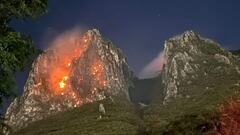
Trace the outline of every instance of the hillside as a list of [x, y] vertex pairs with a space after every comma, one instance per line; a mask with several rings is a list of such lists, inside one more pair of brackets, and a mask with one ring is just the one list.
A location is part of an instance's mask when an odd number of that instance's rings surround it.
[[[13, 135], [94, 135], [172, 135], [225, 135], [229, 131], [235, 131], [231, 134], [235, 135], [239, 133], [240, 121], [238, 117], [240, 113], [239, 109], [235, 109], [240, 107], [240, 63], [238, 53], [223, 49], [217, 42], [203, 37], [192, 31], [187, 31], [182, 34], [169, 39], [164, 44], [165, 63], [161, 73], [154, 78], [144, 79], [139, 79], [135, 77], [132, 81], [123, 77], [124, 81], [128, 80], [127, 84], [134, 84], [128, 89], [131, 102], [125, 92], [123, 93], [106, 96], [101, 100], [85, 103], [80, 106], [56, 113], [55, 114], [34, 123], [13, 133]], [[107, 114], [102, 114], [99, 108], [101, 104], [103, 104]], [[114, 66], [116, 71], [124, 71], [123, 67]], [[111, 88], [107, 90], [111, 92]]]
[[[92, 135], [107, 135], [105, 134], [112, 135], [116, 135], [137, 134], [139, 126], [142, 122], [135, 114], [134, 106], [126, 99], [122, 98], [113, 98], [113, 101], [109, 99], [87, 104], [79, 108], [76, 108], [72, 110], [65, 112], [58, 113], [57, 115], [52, 116], [47, 119], [36, 122], [32, 124], [26, 128], [18, 131], [12, 135], [87, 135], [85, 134]], [[106, 113], [100, 120], [99, 118], [100, 114], [98, 108], [100, 103], [102, 103], [106, 109]]]
[[129, 100], [128, 89], [132, 84], [132, 72], [123, 53], [111, 42], [102, 37], [99, 31], [95, 29], [88, 31], [82, 35], [75, 31], [68, 32], [58, 36], [52, 43], [51, 47], [38, 56], [32, 65], [32, 69], [30, 72], [24, 88], [23, 94], [15, 99], [8, 108], [4, 118], [6, 118], [5, 122], [13, 132], [25, 127], [32, 122], [43, 119], [56, 113], [79, 107], [84, 104], [104, 99], [107, 97], [118, 95], [124, 95]]

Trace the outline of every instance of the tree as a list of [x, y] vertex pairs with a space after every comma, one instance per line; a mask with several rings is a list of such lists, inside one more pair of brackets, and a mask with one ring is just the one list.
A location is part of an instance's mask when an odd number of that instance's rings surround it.
[[25, 20], [30, 18], [34, 18], [34, 19], [43, 14], [47, 11], [47, 0], [0, 0], [0, 104], [2, 104], [3, 99], [14, 95], [15, 85], [15, 80], [14, 76], [17, 71], [24, 70], [31, 57], [38, 51], [33, 45], [33, 43], [30, 37], [19, 32], [15, 30], [9, 25], [12, 20]]

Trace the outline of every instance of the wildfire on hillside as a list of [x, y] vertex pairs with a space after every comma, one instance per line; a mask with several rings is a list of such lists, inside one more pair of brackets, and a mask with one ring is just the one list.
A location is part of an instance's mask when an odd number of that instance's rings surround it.
[[77, 59], [80, 58], [83, 52], [86, 51], [87, 47], [87, 38], [86, 36], [82, 38], [72, 43], [74, 44], [72, 45], [66, 46], [70, 48], [66, 48], [64, 49], [59, 47], [53, 48], [56, 51], [57, 59], [58, 60], [52, 61], [52, 62], [50, 66], [49, 77], [49, 87], [53, 90], [54, 94], [59, 95], [63, 95], [71, 88], [69, 85], [69, 76], [71, 68], [72, 62]]
[[[46, 84], [47, 82], [47, 90], [57, 97], [66, 96], [74, 100], [75, 104], [74, 106], [78, 106], [84, 102], [90, 102], [94, 101], [92, 98], [94, 94], [97, 90], [102, 90], [106, 87], [107, 83], [104, 76], [103, 62], [97, 55], [90, 61], [87, 60], [86, 63], [87, 67], [76, 68], [76, 61], [82, 58], [83, 53], [89, 48], [89, 38], [86, 34], [82, 37], [78, 35], [72, 35], [74, 36], [58, 37], [52, 44], [54, 45], [49, 49], [54, 51], [52, 54], [47, 54], [39, 65], [41, 72], [45, 71], [44, 75], [40, 75], [43, 81], [44, 79]], [[77, 74], [72, 73], [76, 70], [81, 70], [81, 73]], [[88, 68], [86, 69], [80, 69], [82, 68]], [[86, 73], [82, 72], [86, 70]], [[87, 74], [87, 77], [83, 76]]]
[[220, 118], [217, 123], [214, 124], [215, 135], [239, 135], [240, 133], [240, 100], [232, 99], [230, 99], [227, 104], [220, 106], [219, 110], [220, 114]]

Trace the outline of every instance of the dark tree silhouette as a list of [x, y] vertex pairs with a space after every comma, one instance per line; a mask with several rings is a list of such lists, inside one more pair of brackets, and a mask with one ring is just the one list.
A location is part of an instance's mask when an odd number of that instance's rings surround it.
[[13, 28], [9, 25], [12, 20], [25, 20], [31, 18], [36, 18], [41, 15], [47, 11], [47, 0], [1, 0], [0, 3], [0, 104], [2, 104], [3, 99], [14, 95], [15, 85], [15, 80], [14, 75], [17, 71], [24, 70], [31, 57], [37, 52], [38, 52], [36, 48], [34, 48], [33, 43], [30, 37], [22, 33], [18, 32]]

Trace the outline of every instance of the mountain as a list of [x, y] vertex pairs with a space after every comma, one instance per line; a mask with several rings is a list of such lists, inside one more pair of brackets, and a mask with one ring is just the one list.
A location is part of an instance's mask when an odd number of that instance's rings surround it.
[[[61, 50], [56, 53], [50, 49], [39, 57], [34, 64], [25, 87], [24, 95], [13, 102], [6, 113], [7, 118], [12, 120], [10, 123], [15, 130], [14, 135], [35, 135], [39, 134], [44, 135], [82, 135], [86, 134], [93, 135], [97, 134], [102, 135], [124, 135], [126, 134], [133, 135], [214, 135], [227, 134], [234, 131], [232, 134], [237, 134], [240, 126], [239, 114], [240, 102], [239, 98], [240, 82], [240, 63], [238, 53], [223, 49], [217, 42], [203, 37], [192, 31], [187, 31], [182, 34], [169, 39], [165, 41], [164, 54], [164, 65], [161, 72], [153, 78], [145, 79], [135, 78], [128, 66], [124, 55], [109, 42], [101, 38], [99, 31], [93, 30], [88, 32], [82, 37], [81, 41], [87, 44], [87, 49], [81, 48], [80, 56], [71, 55], [74, 51], [70, 50], [71, 53], [63, 54]], [[55, 75], [54, 78], [59, 78], [52, 71], [52, 58], [55, 66], [56, 56], [63, 58], [70, 56], [72, 56], [70, 66], [68, 66], [68, 62], [63, 62], [67, 69], [71, 68], [67, 77], [71, 78], [64, 80], [61, 71], [65, 71], [65, 67], [59, 71], [55, 68], [56, 72], [61, 75], [55, 86], [51, 79], [51, 75]], [[75, 92], [79, 100], [75, 101], [72, 91]], [[28, 123], [22, 127], [15, 121], [20, 120], [22, 124]], [[47, 63], [47, 77], [45, 73], [44, 63]], [[42, 109], [33, 111], [28, 108], [40, 108]], [[39, 84], [39, 80], [44, 80], [47, 82]], [[57, 67], [61, 68], [61, 64], [57, 61]], [[50, 106], [57, 108], [51, 112]], [[23, 119], [27, 116], [31, 121]], [[58, 89], [61, 85], [65, 89]], [[80, 99], [81, 103], [76, 104]], [[79, 77], [81, 81], [78, 83]]]
[[[214, 80], [218, 77], [217, 81], [220, 81], [220, 77], [224, 77], [225, 80], [227, 76], [231, 77], [231, 75], [240, 73], [238, 62], [236, 57], [235, 57], [229, 52], [221, 48], [218, 44], [211, 40], [203, 38], [191, 31], [187, 31], [183, 35], [175, 37], [171, 39], [165, 43], [165, 54], [166, 62], [165, 67], [163, 73], [163, 80], [165, 84], [165, 95], [166, 93], [165, 101], [172, 97], [183, 96], [181, 97], [186, 97], [189, 91], [191, 92], [193, 88], [188, 88], [191, 84], [203, 82], [204, 83], [198, 86], [213, 88], [207, 82]], [[207, 80], [206, 84], [203, 80]]]
[[30, 71], [28, 79], [25, 85], [23, 95], [15, 99], [8, 108], [5, 116], [6, 120], [5, 122], [13, 132], [26, 126], [30, 123], [34, 121], [40, 120], [58, 112], [66, 111], [73, 108], [81, 106], [84, 104], [108, 98], [112, 96], [121, 95], [127, 100], [129, 100], [128, 87], [132, 86], [132, 81], [133, 75], [127, 63], [127, 61], [121, 50], [115, 47], [112, 43], [101, 36], [98, 30], [94, 29], [88, 31], [82, 36], [76, 33], [69, 33], [68, 41], [61, 36], [52, 44], [56, 45], [51, 47], [38, 57], [32, 66], [32, 70]]
[[171, 38], [165, 42], [165, 46], [164, 50], [166, 62], [162, 74], [161, 72], [163, 89], [159, 89], [163, 96], [162, 100], [155, 100], [144, 112], [144, 119], [147, 128], [146, 130], [152, 134], [160, 134], [169, 135], [182, 134], [186, 135], [195, 134], [212, 134], [214, 126], [213, 121], [218, 115], [218, 110], [221, 104], [223, 104], [231, 98], [237, 97], [240, 89], [240, 63], [237, 57], [230, 52], [221, 48], [219, 44], [209, 39], [204, 38], [192, 31], [187, 31], [181, 35]]

